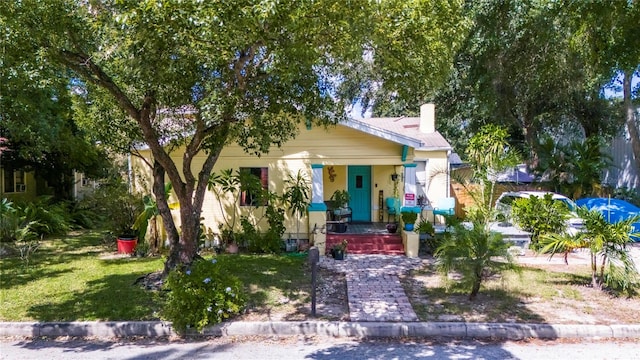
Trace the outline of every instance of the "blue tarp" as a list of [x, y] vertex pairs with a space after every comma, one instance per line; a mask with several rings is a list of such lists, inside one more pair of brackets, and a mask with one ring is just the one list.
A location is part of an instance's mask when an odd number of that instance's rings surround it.
[[[584, 198], [576, 201], [577, 206], [585, 206], [589, 209], [594, 209], [600, 211], [603, 215], [605, 219], [612, 223], [627, 219], [640, 214], [640, 209], [634, 205], [620, 199], [598, 198]], [[632, 233], [640, 233], [640, 221], [633, 223]], [[634, 241], [639, 242], [640, 238], [635, 236]]]

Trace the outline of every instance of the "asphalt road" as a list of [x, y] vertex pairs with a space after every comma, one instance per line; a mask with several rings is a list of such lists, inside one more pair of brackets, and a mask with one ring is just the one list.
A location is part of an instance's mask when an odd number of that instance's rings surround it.
[[98, 359], [138, 360], [147, 359], [275, 359], [279, 360], [294, 359], [314, 359], [318, 360], [339, 359], [524, 359], [530, 360], [547, 359], [577, 359], [584, 360], [607, 359], [619, 359], [630, 360], [640, 358], [640, 341], [599, 340], [589, 341], [547, 341], [537, 340], [525, 342], [443, 341], [422, 341], [389, 339], [367, 340], [327, 338], [316, 338], [291, 337], [279, 338], [254, 337], [249, 339], [220, 338], [195, 341], [166, 341], [150, 340], [130, 341], [50, 340], [0, 340], [0, 359], [49, 359], [53, 360]]

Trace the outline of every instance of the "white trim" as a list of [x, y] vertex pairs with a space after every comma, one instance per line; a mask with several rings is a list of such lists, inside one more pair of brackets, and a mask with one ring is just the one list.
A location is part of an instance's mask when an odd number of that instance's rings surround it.
[[346, 119], [348, 120], [338, 123], [353, 129], [381, 138], [418, 149], [425, 145], [422, 141], [400, 134], [384, 129], [377, 127], [375, 127], [360, 121], [352, 119]]

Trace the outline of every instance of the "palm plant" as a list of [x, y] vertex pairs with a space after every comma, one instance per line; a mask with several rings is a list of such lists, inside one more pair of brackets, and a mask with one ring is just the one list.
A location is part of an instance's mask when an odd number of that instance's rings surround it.
[[300, 232], [300, 220], [307, 212], [307, 208], [310, 203], [310, 194], [309, 182], [305, 175], [299, 170], [294, 178], [291, 174], [285, 182], [286, 189], [283, 196], [284, 200], [289, 207], [290, 214], [297, 217], [296, 228], [297, 235], [299, 236]]
[[451, 231], [446, 233], [445, 239], [434, 252], [440, 271], [446, 274], [452, 271], [458, 271], [462, 276], [462, 284], [471, 288], [469, 298], [474, 301], [479, 291], [482, 283], [490, 274], [508, 269], [517, 270], [511, 255], [508, 251], [510, 245], [504, 241], [501, 234], [490, 231], [490, 223], [495, 217], [495, 211], [493, 207], [493, 196], [496, 179], [495, 174], [518, 163], [519, 154], [509, 147], [507, 140], [508, 134], [505, 129], [492, 125], [486, 125], [469, 142], [467, 154], [474, 168], [472, 179], [463, 178], [452, 175], [457, 182], [465, 188], [474, 201], [474, 205], [469, 211], [467, 217], [471, 224], [467, 227], [451, 218], [447, 218], [447, 228], [452, 227]]
[[552, 234], [541, 236], [542, 246], [540, 253], [548, 253], [551, 257], [556, 254], [564, 254], [566, 263], [568, 253], [576, 249], [588, 249], [590, 253], [591, 274], [592, 287], [602, 289], [605, 285], [612, 288], [630, 292], [638, 285], [638, 271], [625, 246], [633, 241], [630, 237], [640, 235], [631, 233], [633, 223], [640, 220], [640, 215], [623, 220], [616, 223], [609, 223], [598, 210], [589, 210], [585, 207], [580, 207], [577, 214], [585, 220], [585, 231], [572, 236], [564, 234]]
[[469, 228], [459, 224], [454, 226], [453, 230], [447, 233], [443, 242], [436, 250], [434, 254], [437, 260], [438, 268], [445, 275], [454, 271], [461, 274], [461, 285], [470, 288], [469, 300], [473, 301], [477, 297], [483, 281], [493, 274], [507, 270], [518, 270], [509, 251], [509, 244], [504, 242], [501, 234], [489, 231], [486, 225], [476, 219]]
[[[224, 169], [219, 173], [213, 173], [208, 180], [208, 189], [214, 192], [219, 204], [225, 227], [231, 231], [235, 228], [237, 209], [236, 209], [241, 192], [240, 191], [241, 184], [239, 171], [234, 174], [233, 169]], [[232, 211], [225, 211], [223, 200], [227, 194], [231, 194], [231, 199], [227, 202], [233, 205]]]

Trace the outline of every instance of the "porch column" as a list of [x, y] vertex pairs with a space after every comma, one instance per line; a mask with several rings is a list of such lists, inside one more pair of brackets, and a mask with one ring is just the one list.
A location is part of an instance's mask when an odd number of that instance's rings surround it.
[[320, 256], [325, 256], [326, 246], [326, 214], [327, 208], [324, 202], [323, 177], [323, 169], [324, 165], [320, 164], [311, 164], [312, 172], [312, 200], [308, 208], [309, 214], [309, 227], [311, 235], [312, 246], [316, 246], [318, 248]]
[[421, 209], [417, 205], [417, 197], [416, 174], [416, 170], [417, 164], [413, 163], [409, 164], [404, 164], [404, 195], [402, 199], [402, 207], [401, 211], [411, 211], [419, 213]]

